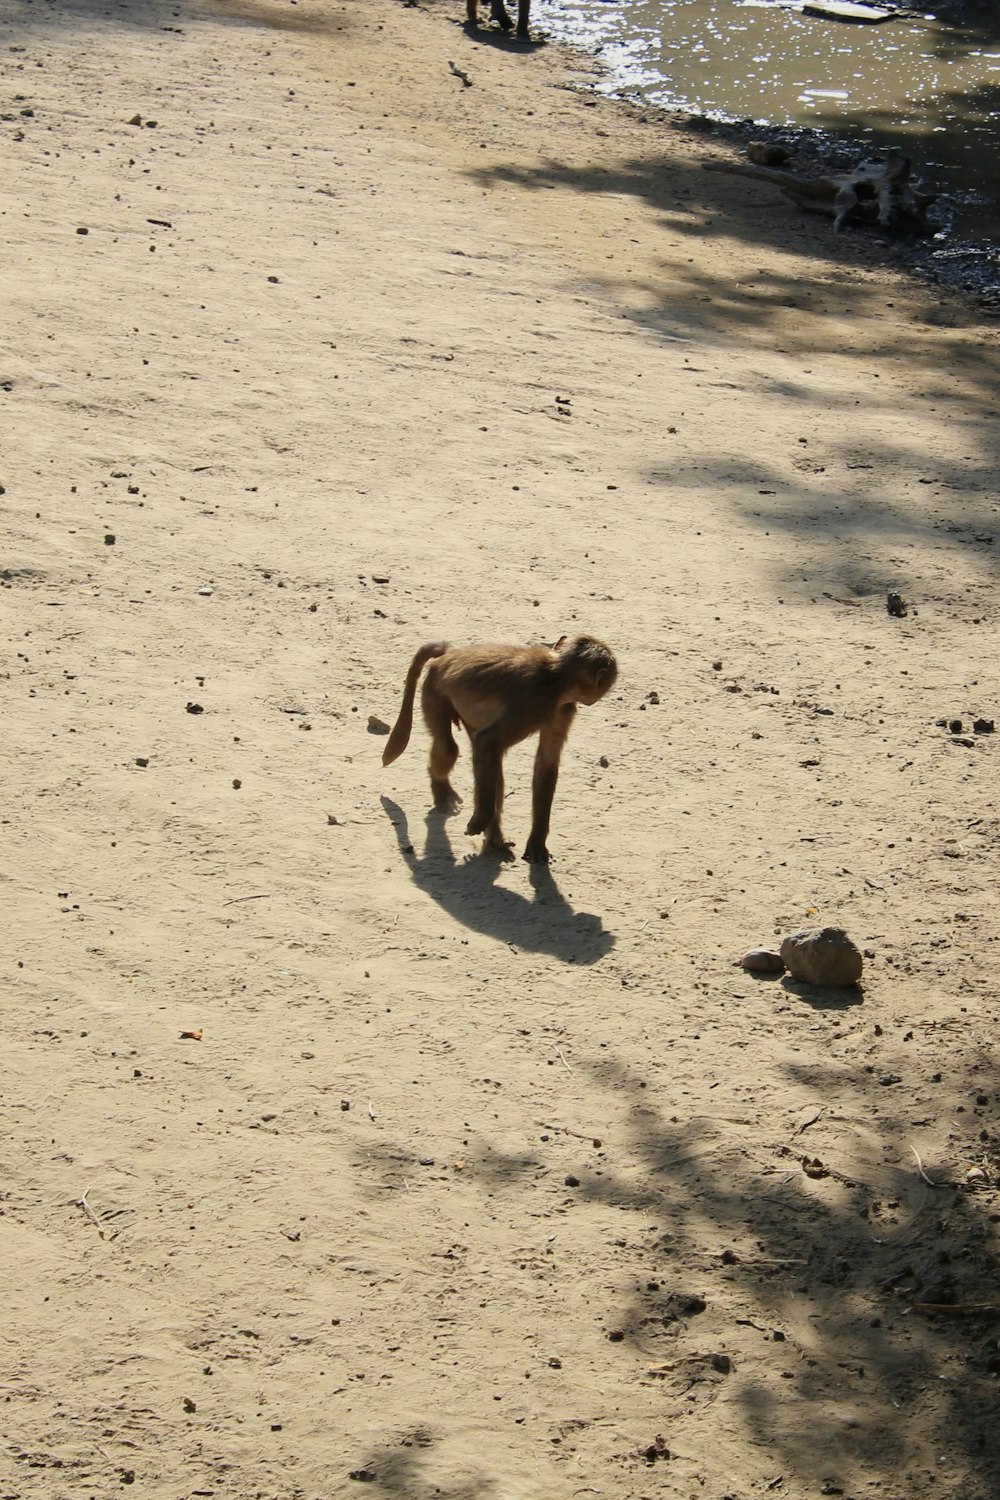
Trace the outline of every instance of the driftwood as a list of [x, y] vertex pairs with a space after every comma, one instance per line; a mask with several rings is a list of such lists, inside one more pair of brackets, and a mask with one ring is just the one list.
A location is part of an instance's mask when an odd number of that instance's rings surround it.
[[878, 24], [895, 18], [900, 13], [896, 10], [875, 5], [853, 3], [855, 0], [807, 0], [799, 7], [802, 14], [823, 19], [860, 24]]
[[833, 218], [835, 231], [841, 231], [848, 222], [877, 223], [886, 233], [931, 233], [925, 214], [937, 196], [917, 190], [910, 184], [911, 160], [892, 148], [883, 160], [861, 161], [849, 172], [818, 176], [809, 176], [767, 166], [737, 163], [704, 163], [706, 169], [732, 172], [774, 183], [803, 210], [825, 214]]

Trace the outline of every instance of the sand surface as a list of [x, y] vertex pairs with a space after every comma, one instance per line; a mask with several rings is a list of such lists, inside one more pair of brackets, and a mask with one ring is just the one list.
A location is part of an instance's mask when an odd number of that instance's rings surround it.
[[[0, 1494], [6, 1500], [148, 1498], [461, 1500], [757, 1496], [996, 1500], [1000, 1134], [997, 1056], [998, 739], [971, 727], [999, 716], [997, 329], [899, 277], [886, 247], [799, 216], [766, 186], [700, 168], [722, 145], [587, 93], [589, 62], [463, 31], [460, 2], [2, 3], [2, 742], [3, 1067], [0, 1196]], [[462, 819], [430, 819], [423, 729], [388, 771], [368, 716], [393, 722], [408, 660], [425, 639], [547, 641], [583, 629], [613, 644], [622, 670], [613, 694], [580, 714], [562, 765], [548, 870], [483, 858]], [[861, 991], [813, 990], [736, 968], [743, 950], [817, 922], [843, 925], [868, 956]], [[529, 824], [531, 749], [508, 756], [507, 830], [521, 849]]]

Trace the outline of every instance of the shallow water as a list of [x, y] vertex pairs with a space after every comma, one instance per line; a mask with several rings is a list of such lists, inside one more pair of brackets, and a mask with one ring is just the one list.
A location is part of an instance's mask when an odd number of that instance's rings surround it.
[[1000, 10], [988, 0], [962, 5], [960, 25], [954, 6], [949, 17], [894, 18], [879, 25], [858, 25], [811, 17], [774, 0], [540, 0], [539, 20], [549, 34], [599, 53], [609, 71], [605, 86], [668, 108], [778, 125], [795, 125], [859, 137], [877, 148], [900, 143], [929, 187], [949, 193], [954, 205], [953, 227], [959, 235], [1000, 240]]

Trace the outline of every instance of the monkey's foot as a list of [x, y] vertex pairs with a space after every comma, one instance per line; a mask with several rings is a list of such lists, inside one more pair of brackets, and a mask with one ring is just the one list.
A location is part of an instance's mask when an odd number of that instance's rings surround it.
[[516, 858], [513, 847], [513, 843], [504, 839], [501, 835], [488, 837], [484, 842], [482, 853], [496, 856], [503, 862], [513, 862]]
[[505, 31], [513, 30], [514, 24], [501, 0], [492, 0], [491, 7], [491, 18], [498, 23], [501, 28]]
[[547, 865], [550, 861], [549, 851], [543, 842], [536, 842], [529, 839], [522, 857], [528, 862]]
[[435, 784], [432, 788], [435, 811], [448, 815], [454, 814], [462, 804], [462, 799], [449, 783]]
[[465, 831], [467, 835], [474, 835], [485, 832], [489, 819], [480, 815], [473, 814], [469, 821]]

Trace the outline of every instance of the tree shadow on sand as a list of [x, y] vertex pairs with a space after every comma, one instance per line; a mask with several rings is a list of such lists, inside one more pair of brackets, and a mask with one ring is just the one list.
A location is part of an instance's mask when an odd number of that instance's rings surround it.
[[[982, 1092], [978, 1081], [997, 1076], [994, 1052], [971, 1040], [947, 1056], [952, 1090], [964, 1098], [948, 1140], [926, 1164], [911, 1144], [915, 1125], [929, 1125], [927, 1092], [912, 1093], [900, 1077], [822, 1060], [784, 1061], [773, 1076], [766, 1120], [734, 1095], [681, 1116], [655, 1104], [638, 1072], [613, 1056], [593, 1060], [594, 1114], [613, 1098], [628, 1140], [617, 1169], [579, 1175], [576, 1215], [590, 1205], [635, 1216], [635, 1226], [619, 1221], [634, 1258], [621, 1278], [616, 1335], [645, 1363], [663, 1359], [663, 1422], [688, 1414], [696, 1381], [713, 1401], [721, 1384], [755, 1446], [769, 1455], [794, 1492], [793, 1473], [815, 1493], [859, 1495], [872, 1487], [896, 1500], [990, 1500], [1000, 1492], [1000, 1458], [995, 1425], [1000, 1270], [995, 1189], [1000, 1140], [1000, 1097]], [[528, 1184], [533, 1165], [506, 1158], [503, 1173]], [[733, 1355], [686, 1354], [722, 1348]], [[705, 1360], [704, 1375], [688, 1366]]]
[[529, 876], [534, 895], [530, 901], [518, 891], [496, 884], [503, 864], [495, 857], [485, 854], [456, 858], [442, 814], [432, 810], [426, 817], [427, 834], [422, 856], [416, 855], [405, 814], [398, 805], [383, 795], [381, 803], [397, 835], [400, 850], [414, 883], [454, 919], [467, 927], [522, 951], [548, 954], [568, 964], [592, 965], [611, 951], [615, 940], [596, 915], [575, 911], [564, 898], [548, 866], [530, 865]]

